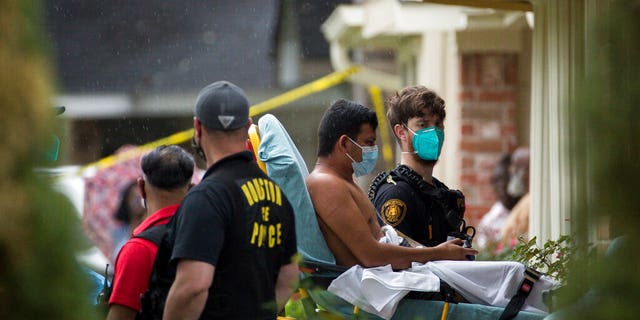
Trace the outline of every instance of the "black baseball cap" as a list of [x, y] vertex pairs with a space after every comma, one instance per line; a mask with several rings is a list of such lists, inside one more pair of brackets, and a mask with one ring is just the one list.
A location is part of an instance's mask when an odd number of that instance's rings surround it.
[[66, 109], [65, 106], [54, 106], [54, 111], [56, 115], [59, 115], [65, 112]]
[[216, 130], [228, 131], [238, 129], [247, 125], [249, 118], [249, 102], [243, 90], [229, 81], [217, 81], [207, 86], [200, 91], [195, 106], [195, 115], [205, 127]]

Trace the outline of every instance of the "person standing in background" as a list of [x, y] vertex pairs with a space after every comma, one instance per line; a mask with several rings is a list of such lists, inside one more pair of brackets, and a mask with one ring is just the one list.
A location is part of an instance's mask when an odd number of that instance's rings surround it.
[[124, 244], [116, 259], [112, 293], [109, 302], [108, 320], [125, 319], [134, 319], [141, 308], [140, 297], [147, 289], [158, 246], [152, 239], [160, 239], [166, 231], [166, 225], [173, 216], [179, 204], [189, 189], [195, 166], [193, 157], [179, 146], [171, 145], [158, 147], [142, 157], [141, 162], [143, 177], [138, 178], [136, 185], [138, 190], [142, 196], [146, 209], [146, 214], [143, 221], [133, 231], [133, 237]]
[[113, 216], [121, 225], [112, 232], [112, 238], [114, 247], [112, 259], [110, 260], [114, 261], [123, 245], [130, 239], [132, 232], [144, 218], [146, 210], [142, 205], [142, 200], [136, 181], [132, 181], [125, 186], [120, 193], [120, 204]]
[[503, 241], [512, 241], [521, 236], [527, 236], [529, 227], [530, 200], [529, 193], [529, 168], [530, 152], [528, 147], [524, 146], [516, 149], [512, 155], [512, 160], [510, 168], [510, 179], [507, 188], [507, 195], [514, 197], [521, 197], [517, 204], [513, 208], [501, 232], [501, 237]]
[[514, 197], [507, 192], [507, 187], [510, 180], [511, 154], [504, 154], [495, 165], [493, 173], [491, 177], [491, 183], [496, 197], [496, 201], [491, 208], [483, 217], [478, 226], [477, 244], [480, 248], [484, 248], [498, 242], [501, 238], [501, 231], [505, 224], [509, 216], [511, 210], [519, 200], [521, 196]]

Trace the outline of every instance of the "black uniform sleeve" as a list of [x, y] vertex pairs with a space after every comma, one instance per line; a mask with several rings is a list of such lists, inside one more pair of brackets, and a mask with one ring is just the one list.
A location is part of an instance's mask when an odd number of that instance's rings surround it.
[[176, 223], [175, 240], [171, 258], [172, 262], [178, 259], [190, 259], [209, 263], [215, 266], [221, 251], [224, 245], [225, 233], [226, 228], [231, 222], [233, 211], [232, 205], [233, 201], [221, 183], [211, 189], [190, 192], [180, 205], [180, 212]]
[[399, 180], [396, 184], [386, 183], [381, 186], [376, 194], [373, 203], [383, 223], [390, 225], [415, 240], [419, 241], [417, 236], [413, 230], [413, 226], [419, 220], [418, 217], [416, 198], [420, 196], [406, 183]]
[[387, 183], [381, 185], [373, 200], [373, 204], [378, 212], [382, 222], [394, 227], [404, 233], [411, 236], [409, 227], [414, 219], [416, 207], [415, 200], [418, 196], [412, 188], [406, 183], [400, 181], [395, 184]]

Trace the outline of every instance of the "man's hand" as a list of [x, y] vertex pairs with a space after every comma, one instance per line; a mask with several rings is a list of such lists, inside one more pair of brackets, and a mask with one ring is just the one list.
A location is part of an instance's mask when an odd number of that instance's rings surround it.
[[466, 255], [477, 255], [478, 251], [472, 248], [463, 248], [463, 240], [456, 237], [455, 239], [444, 242], [433, 248], [438, 250], [438, 260], [467, 260]]
[[287, 301], [290, 297], [293, 292], [298, 286], [299, 274], [298, 264], [299, 263], [295, 262], [287, 265], [281, 266], [278, 277], [275, 290], [276, 300], [278, 308], [278, 312], [282, 311]]

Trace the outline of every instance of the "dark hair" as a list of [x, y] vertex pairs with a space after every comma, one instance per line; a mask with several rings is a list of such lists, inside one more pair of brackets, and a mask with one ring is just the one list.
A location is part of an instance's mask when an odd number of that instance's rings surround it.
[[163, 145], [151, 151], [142, 157], [141, 162], [141, 167], [145, 176], [145, 180], [152, 185], [158, 188], [166, 190], [170, 190], [188, 185], [190, 183], [194, 170], [194, 159], [190, 154], [180, 147], [175, 145]]
[[114, 215], [116, 219], [125, 223], [130, 223], [130, 212], [132, 211], [129, 206], [128, 197], [131, 192], [136, 192], [137, 183], [136, 181], [132, 181], [123, 188], [120, 192], [120, 202], [119, 206]]
[[368, 108], [355, 102], [343, 99], [340, 99], [332, 104], [325, 113], [320, 123], [318, 130], [318, 156], [325, 156], [331, 153], [339, 137], [344, 134], [355, 140], [362, 124], [370, 124], [375, 131], [378, 124], [375, 112]]
[[446, 116], [444, 100], [433, 91], [423, 86], [412, 86], [404, 88], [387, 100], [387, 117], [392, 128], [397, 124], [406, 124], [410, 118], [424, 116], [423, 109], [427, 108], [427, 113], [437, 115], [443, 122]]

